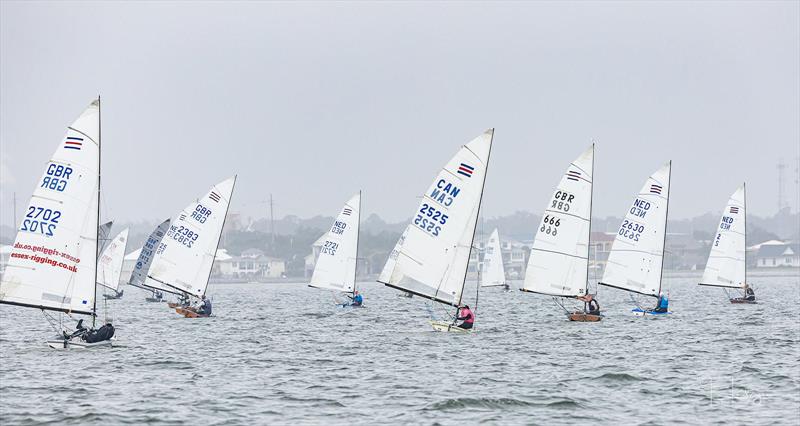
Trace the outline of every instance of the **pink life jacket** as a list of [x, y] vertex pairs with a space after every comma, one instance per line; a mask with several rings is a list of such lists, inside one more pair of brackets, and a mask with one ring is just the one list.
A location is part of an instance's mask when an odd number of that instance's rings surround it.
[[466, 308], [461, 308], [459, 315], [459, 317], [467, 317], [465, 318], [464, 323], [474, 324], [474, 315], [470, 309]]

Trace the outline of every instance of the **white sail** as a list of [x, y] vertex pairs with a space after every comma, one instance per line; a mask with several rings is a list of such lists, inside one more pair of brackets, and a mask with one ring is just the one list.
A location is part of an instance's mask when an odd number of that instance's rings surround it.
[[170, 219], [167, 219], [158, 226], [150, 235], [141, 249], [128, 282], [129, 285], [142, 288], [148, 273], [153, 258], [156, 250], [160, 244], [162, 239], [166, 233], [170, 223]]
[[439, 173], [427, 191], [423, 195], [421, 204], [414, 213], [414, 217], [399, 240], [386, 263], [378, 281], [394, 288], [452, 305], [460, 305], [483, 189], [494, 130], [490, 129], [461, 148]]
[[731, 196], [724, 210], [717, 230], [717, 234], [713, 242], [707, 264], [700, 285], [736, 288], [743, 288], [745, 284], [746, 272], [746, 265], [745, 261], [746, 245], [745, 239], [746, 229], [745, 214], [746, 216], [745, 188], [743, 184]]
[[93, 314], [97, 255], [99, 164], [99, 100], [95, 100], [68, 129], [37, 184], [17, 234], [7, 267], [0, 283], [0, 303], [4, 303], [83, 314]]
[[234, 176], [216, 185], [200, 200], [191, 204], [175, 217], [157, 249], [145, 282], [145, 286], [177, 294], [185, 293], [200, 298], [205, 292], [234, 187], [236, 177]]
[[651, 296], [658, 296], [661, 288], [661, 277], [668, 206], [671, 162], [666, 164], [650, 176], [626, 215], [613, 243], [601, 284]]
[[355, 288], [355, 280], [357, 257], [361, 194], [357, 193], [346, 203], [330, 229], [323, 244], [309, 285], [313, 287], [349, 292], [353, 292]]
[[117, 235], [107, 246], [104, 250], [98, 261], [97, 283], [107, 288], [119, 293], [120, 279], [128, 238], [129, 230], [127, 227]]
[[113, 221], [109, 221], [104, 223], [98, 227], [98, 250], [97, 254], [98, 258], [110, 240], [110, 232], [113, 225]]
[[502, 286], [507, 284], [506, 280], [498, 229], [495, 228], [486, 244], [485, 254], [483, 260], [483, 266], [481, 278], [481, 287]]
[[587, 277], [593, 180], [593, 170], [594, 146], [585, 151], [569, 166], [547, 204], [532, 247], [522, 290], [555, 296], [576, 297], [585, 294], [587, 286]]

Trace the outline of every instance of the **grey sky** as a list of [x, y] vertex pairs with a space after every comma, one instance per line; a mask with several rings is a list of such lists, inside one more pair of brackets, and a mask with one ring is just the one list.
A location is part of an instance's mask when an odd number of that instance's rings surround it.
[[800, 142], [800, 11], [799, 2], [671, 3], [334, 3], [29, 3], [4, 1], [0, 7], [0, 140], [2, 224], [9, 224], [11, 193], [16, 190], [21, 211], [67, 126], [98, 92], [103, 96], [103, 168], [104, 214], [121, 221], [170, 217], [213, 184], [237, 172], [239, 176], [232, 211], [263, 217], [269, 192], [274, 193], [277, 214], [332, 215], [356, 190], [364, 189], [364, 209], [394, 221], [411, 216], [419, 195], [459, 146], [489, 127], [497, 128], [484, 200], [484, 215], [491, 216], [522, 210], [540, 212], [569, 162], [596, 139], [595, 215], [622, 215], [648, 175], [669, 159], [673, 159], [672, 218], [720, 210], [739, 182], [747, 180], [750, 212], [762, 215], [776, 211], [776, 164], [781, 157], [788, 163], [786, 191], [796, 198], [794, 175]]

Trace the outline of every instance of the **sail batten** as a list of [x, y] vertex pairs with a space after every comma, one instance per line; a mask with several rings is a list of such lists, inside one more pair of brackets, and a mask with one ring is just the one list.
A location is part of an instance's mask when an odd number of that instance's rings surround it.
[[93, 101], [67, 130], [62, 140], [47, 165], [32, 195], [25, 214], [19, 226], [6, 271], [0, 282], [0, 303], [57, 311], [93, 315], [95, 301], [95, 277], [98, 253], [99, 157], [99, 145], [94, 141], [98, 139], [100, 122], [98, 101]]
[[493, 129], [490, 129], [461, 148], [439, 173], [423, 196], [411, 222], [406, 228], [390, 255], [378, 280], [388, 286], [413, 294], [455, 306], [460, 304], [474, 237], [493, 136]]

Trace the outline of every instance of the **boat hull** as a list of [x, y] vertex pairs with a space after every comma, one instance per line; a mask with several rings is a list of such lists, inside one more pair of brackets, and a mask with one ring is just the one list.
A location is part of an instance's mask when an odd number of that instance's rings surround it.
[[632, 310], [635, 316], [646, 317], [650, 317], [654, 318], [665, 317], [672, 314], [670, 311], [666, 312], [655, 312], [651, 310], [643, 310], [639, 308], [636, 308]]
[[430, 321], [431, 326], [433, 327], [434, 331], [443, 332], [469, 333], [473, 329], [464, 329], [457, 326], [450, 322], [442, 321]]
[[731, 298], [730, 301], [730, 303], [735, 304], [756, 304], [758, 303], [754, 300], [748, 300], [741, 298]]
[[597, 315], [589, 314], [582, 312], [574, 312], [567, 315], [569, 321], [582, 322], [597, 322], [601, 321], [602, 317], [601, 315]]
[[210, 316], [208, 315], [200, 314], [198, 313], [194, 310], [190, 308], [180, 307], [178, 307], [175, 309], [178, 314], [182, 315], [186, 318], [207, 318]]
[[149, 297], [145, 298], [146, 302], [162, 302], [163, 300], [164, 299]]
[[49, 340], [46, 342], [50, 348], [55, 349], [92, 349], [108, 347], [113, 347], [112, 340], [106, 340], [98, 342], [92, 343], [88, 343], [84, 341], [76, 339], [70, 340], [65, 341], [64, 339], [57, 339], [53, 340]]

